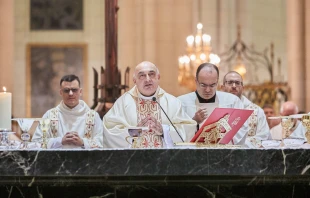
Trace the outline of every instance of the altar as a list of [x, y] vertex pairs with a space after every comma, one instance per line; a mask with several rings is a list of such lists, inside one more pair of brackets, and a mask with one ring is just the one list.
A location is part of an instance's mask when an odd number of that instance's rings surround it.
[[0, 150], [0, 197], [99, 197], [308, 197], [310, 193], [309, 183], [310, 179], [310, 149], [247, 149], [237, 148], [233, 149], [213, 148], [185, 148], [181, 149], [152, 149], [146, 150], [134, 149], [87, 150]]

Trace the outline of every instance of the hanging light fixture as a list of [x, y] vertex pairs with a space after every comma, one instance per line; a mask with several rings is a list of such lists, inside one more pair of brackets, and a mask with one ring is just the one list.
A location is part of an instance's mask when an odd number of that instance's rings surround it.
[[[263, 68], [267, 69], [267, 75], [263, 82], [269, 82], [273, 83], [274, 54], [273, 49], [273, 45], [272, 43], [270, 49], [266, 48], [263, 52], [256, 51], [252, 46], [252, 48], [248, 47], [245, 42], [241, 40], [241, 27], [239, 24], [237, 27], [237, 39], [230, 48], [226, 52], [220, 53], [221, 61], [221, 65], [220, 63], [221, 68], [226, 68], [227, 72], [233, 70], [239, 73], [245, 80], [244, 84], [255, 84], [262, 83], [262, 81], [260, 82], [257, 74], [258, 69]], [[270, 52], [270, 56], [266, 53], [269, 51]]]
[[220, 61], [219, 56], [211, 52], [211, 46], [210, 44], [211, 40], [211, 36], [203, 33], [203, 26], [200, 22], [197, 25], [197, 31], [195, 36], [191, 35], [186, 38], [187, 47], [186, 48], [186, 55], [180, 56], [179, 59], [179, 72], [178, 81], [181, 86], [185, 86], [192, 91], [196, 89], [195, 79], [196, 75], [196, 71], [199, 65], [205, 62], [209, 62], [218, 65]]

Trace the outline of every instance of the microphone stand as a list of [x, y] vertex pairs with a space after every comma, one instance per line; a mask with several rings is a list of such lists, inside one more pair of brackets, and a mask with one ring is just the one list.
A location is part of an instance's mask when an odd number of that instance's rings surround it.
[[184, 142], [183, 138], [181, 136], [176, 128], [166, 113], [162, 107], [158, 102], [156, 99], [156, 97], [153, 97], [152, 100], [158, 104], [161, 109], [162, 110], [169, 121], [174, 128], [180, 138], [181, 138], [182, 142]]

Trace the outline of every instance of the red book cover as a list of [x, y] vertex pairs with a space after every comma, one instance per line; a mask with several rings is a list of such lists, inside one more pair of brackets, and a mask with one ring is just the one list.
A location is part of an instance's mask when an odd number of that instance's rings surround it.
[[[238, 109], [230, 108], [215, 108], [214, 110], [208, 118], [200, 128], [198, 132], [195, 135], [190, 142], [195, 142], [204, 129], [204, 127], [205, 127], [218, 121], [222, 118], [224, 118], [224, 116], [229, 115], [228, 122], [229, 125], [231, 129], [230, 131], [226, 133], [222, 139], [221, 138], [219, 144], [228, 144], [233, 138], [238, 131], [246, 121], [249, 117], [252, 114], [253, 110]], [[225, 127], [221, 127], [221, 132], [224, 133], [226, 132], [224, 128]], [[200, 138], [199, 142], [204, 142], [204, 138]], [[213, 127], [207, 130], [208, 133], [209, 131], [216, 126]]]

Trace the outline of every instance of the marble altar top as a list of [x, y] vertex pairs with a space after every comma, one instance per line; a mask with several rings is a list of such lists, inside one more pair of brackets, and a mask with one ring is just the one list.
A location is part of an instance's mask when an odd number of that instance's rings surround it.
[[188, 148], [184, 149], [123, 149], [93, 150], [5, 150], [0, 151], [0, 175], [3, 176], [147, 176], [200, 176], [223, 175], [265, 176], [268, 175], [279, 176], [294, 175], [299, 176], [306, 175], [310, 175], [310, 150], [301, 148], [291, 149], [244, 149], [240, 148], [232, 149], [225, 149], [201, 148], [199, 149]]

